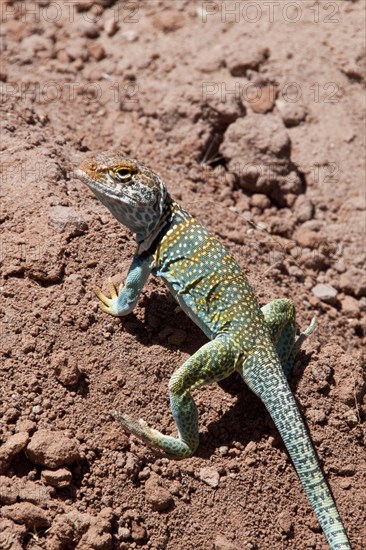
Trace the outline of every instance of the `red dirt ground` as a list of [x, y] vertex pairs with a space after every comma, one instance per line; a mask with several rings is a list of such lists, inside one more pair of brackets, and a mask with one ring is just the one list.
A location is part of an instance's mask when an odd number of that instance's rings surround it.
[[277, 432], [260, 401], [236, 377], [194, 392], [200, 416], [201, 445], [195, 457], [178, 463], [157, 457], [135, 438], [125, 435], [110, 414], [114, 408], [141, 417], [167, 433], [175, 433], [166, 393], [170, 374], [205, 342], [204, 336], [176, 306], [162, 282], [151, 277], [134, 313], [120, 321], [99, 311], [92, 288], [105, 286], [109, 275], [122, 282], [134, 252], [134, 240], [74, 176], [75, 169], [88, 152], [119, 148], [154, 168], [166, 179], [171, 194], [204, 223], [230, 248], [247, 273], [262, 305], [276, 297], [290, 297], [296, 302], [299, 325], [304, 328], [316, 314], [320, 325], [298, 356], [291, 383], [355, 550], [366, 548], [365, 368], [362, 353], [365, 337], [366, 284], [364, 275], [365, 249], [364, 137], [365, 30], [363, 1], [239, 2], [77, 0], [70, 2], [40, 0], [36, 3], [4, 0], [2, 4], [1, 43], [1, 284], [0, 325], [1, 348], [0, 547], [6, 549], [186, 549], [247, 550], [327, 548], [327, 544]]

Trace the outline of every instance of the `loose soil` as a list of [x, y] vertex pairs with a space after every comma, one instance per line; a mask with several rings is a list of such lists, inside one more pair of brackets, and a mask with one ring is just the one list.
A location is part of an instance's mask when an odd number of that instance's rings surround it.
[[135, 438], [125, 434], [110, 414], [115, 408], [143, 418], [169, 435], [177, 432], [169, 410], [167, 387], [170, 375], [207, 340], [181, 311], [160, 280], [151, 277], [133, 314], [117, 320], [99, 310], [92, 287], [107, 289], [108, 276], [123, 282], [135, 248], [133, 238], [73, 175], [86, 153], [118, 148], [150, 165], [165, 178], [171, 194], [222, 240], [246, 271], [262, 305], [278, 297], [291, 297], [296, 303], [299, 327], [305, 328], [315, 314], [320, 325], [300, 352], [290, 381], [355, 550], [366, 546], [365, 368], [362, 353], [365, 337], [366, 284], [364, 267], [365, 204], [364, 161], [365, 5], [363, 1], [237, 2], [76, 0], [69, 2], [2, 1], [1, 54], [1, 283], [0, 326], [1, 346], [0, 547], [6, 549], [249, 549], [326, 549], [327, 544], [282, 443], [266, 410], [237, 376], [194, 392], [200, 419], [200, 448], [194, 457], [177, 463], [157, 456]]

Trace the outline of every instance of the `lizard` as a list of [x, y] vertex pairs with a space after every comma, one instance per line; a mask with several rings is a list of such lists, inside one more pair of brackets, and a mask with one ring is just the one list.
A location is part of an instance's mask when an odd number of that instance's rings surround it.
[[117, 220], [136, 235], [137, 248], [124, 284], [117, 289], [110, 277], [108, 285], [110, 298], [99, 289], [95, 289], [102, 310], [114, 316], [124, 316], [132, 313], [150, 273], [162, 278], [181, 308], [202, 330], [209, 340], [172, 374], [169, 383], [170, 408], [178, 430], [178, 437], [164, 435], [141, 419], [135, 419], [126, 413], [113, 413], [124, 429], [138, 437], [146, 444], [171, 459], [182, 459], [192, 456], [199, 444], [198, 412], [191, 394], [193, 390], [203, 385], [224, 379], [235, 371], [239, 372], [245, 382], [264, 404], [281, 436], [329, 544], [331, 550], [345, 550], [351, 548], [345, 529], [294, 397], [287, 380], [296, 354], [304, 340], [316, 327], [316, 317], [296, 339], [295, 305], [290, 299], [277, 299], [260, 308], [246, 275], [227, 248], [210, 232], [176, 202], [171, 197], [162, 178], [147, 166], [117, 150], [86, 157], [77, 171], [77, 175], [109, 210]]

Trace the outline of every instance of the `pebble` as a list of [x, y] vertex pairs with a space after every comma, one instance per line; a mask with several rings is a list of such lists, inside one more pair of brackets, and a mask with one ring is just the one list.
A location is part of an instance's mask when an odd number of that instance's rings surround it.
[[122, 31], [121, 36], [128, 42], [134, 42], [138, 40], [139, 36], [137, 32], [133, 30], [128, 30], [123, 32]]
[[49, 222], [52, 227], [57, 231], [61, 233], [65, 232], [69, 233], [73, 236], [78, 236], [83, 234], [88, 228], [88, 224], [84, 219], [77, 211], [72, 208], [64, 206], [59, 205], [50, 207], [49, 214]]
[[278, 515], [277, 519], [277, 523], [279, 527], [281, 532], [286, 535], [290, 535], [293, 529], [293, 521], [291, 517], [288, 512], [284, 511]]
[[271, 202], [269, 198], [265, 195], [264, 194], [254, 193], [250, 199], [250, 204], [252, 207], [256, 207], [262, 210], [266, 210], [265, 209], [270, 207], [271, 206]]
[[185, 21], [183, 15], [168, 8], [163, 9], [165, 10], [160, 10], [158, 14], [153, 17], [154, 25], [157, 29], [165, 33], [173, 32], [177, 30], [183, 26]]
[[277, 87], [273, 85], [265, 85], [257, 88], [256, 92], [257, 92], [253, 98], [248, 97], [248, 102], [253, 112], [263, 114], [268, 112], [272, 110], [274, 106], [277, 93]]
[[132, 520], [131, 523], [131, 537], [134, 541], [141, 542], [145, 540], [146, 538], [146, 531], [145, 527], [134, 520]]
[[360, 309], [359, 304], [357, 300], [351, 296], [346, 295], [341, 300], [341, 304], [342, 312], [348, 317], [355, 318], [359, 318], [360, 314]]
[[353, 409], [349, 410], [344, 414], [344, 419], [350, 428], [353, 428], [359, 424], [359, 420], [356, 413]]
[[72, 480], [72, 475], [71, 471], [67, 468], [62, 468], [55, 470], [50, 470], [44, 469], [41, 473], [41, 479], [47, 484], [53, 487], [58, 488], [66, 487], [70, 485]]
[[338, 291], [332, 286], [328, 284], [325, 284], [321, 283], [316, 285], [312, 288], [312, 293], [319, 299], [324, 302], [329, 304], [333, 304], [336, 303], [337, 299]]
[[355, 267], [353, 267], [341, 274], [339, 280], [339, 285], [342, 290], [347, 293], [359, 297], [366, 296], [366, 280], [365, 275], [363, 270]]
[[95, 23], [85, 22], [79, 25], [79, 35], [83, 35], [88, 38], [93, 39], [97, 38], [99, 36], [100, 32], [98, 27]]
[[312, 219], [314, 214], [314, 205], [312, 201], [304, 195], [299, 195], [295, 201], [294, 210], [296, 218], [299, 223], [303, 223]]
[[318, 409], [312, 408], [307, 411], [307, 418], [311, 420], [315, 423], [318, 424], [322, 424], [326, 419], [326, 414], [324, 410], [322, 409]]
[[13, 457], [20, 452], [25, 448], [29, 441], [29, 434], [26, 432], [19, 432], [9, 437], [5, 443], [0, 446], [0, 473], [4, 472], [8, 467], [11, 462]]
[[356, 469], [354, 465], [352, 464], [345, 464], [340, 468], [338, 473], [340, 476], [351, 477], [355, 475], [356, 471]]
[[214, 550], [237, 550], [237, 547], [227, 539], [224, 535], [220, 534], [219, 534], [215, 537], [214, 544]]
[[126, 540], [130, 538], [131, 536], [131, 530], [125, 527], [120, 527], [118, 530], [118, 537], [122, 540]]
[[339, 485], [342, 489], [347, 490], [351, 488], [352, 487], [352, 483], [348, 480], [343, 480], [341, 481], [340, 481]]
[[31, 532], [37, 529], [44, 529], [49, 527], [51, 522], [47, 513], [41, 508], [29, 502], [22, 502], [7, 506], [3, 506], [1, 511], [2, 517], [8, 518], [17, 523], [26, 525]]
[[286, 127], [293, 127], [298, 125], [305, 120], [307, 113], [306, 107], [300, 103], [296, 102], [292, 103], [279, 98], [276, 102], [276, 106], [284, 123]]
[[187, 337], [187, 332], [182, 329], [175, 329], [173, 333], [169, 335], [167, 339], [169, 343], [175, 345], [179, 346], [179, 345], [183, 344]]
[[106, 20], [104, 24], [104, 30], [108, 36], [113, 36], [117, 31], [119, 27], [116, 19], [114, 16], [107, 19]]
[[159, 485], [158, 480], [156, 476], [153, 476], [145, 482], [146, 499], [154, 510], [161, 512], [168, 509], [174, 504], [174, 500], [170, 492], [166, 489]]
[[258, 69], [260, 65], [266, 61], [270, 54], [269, 50], [266, 48], [259, 49], [255, 46], [248, 42], [245, 52], [243, 49], [233, 48], [232, 52], [226, 57], [226, 64], [232, 76], [245, 76], [248, 70], [254, 70]]
[[95, 61], [99, 61], [105, 58], [106, 57], [106, 53], [104, 47], [98, 42], [94, 42], [88, 45], [88, 51], [90, 55]]
[[211, 487], [214, 488], [218, 487], [220, 481], [220, 477], [219, 472], [215, 469], [208, 467], [206, 467], [199, 470], [199, 479]]
[[79, 381], [81, 374], [73, 357], [69, 357], [63, 352], [59, 352], [52, 358], [51, 365], [55, 373], [57, 380], [63, 385], [67, 387], [71, 387], [76, 385]]
[[38, 430], [32, 437], [26, 449], [27, 455], [33, 464], [45, 466], [52, 468], [58, 468], [59, 466], [71, 464], [71, 463], [76, 461], [80, 456], [79, 449], [79, 445], [76, 439], [72, 439], [65, 436], [63, 432], [46, 430]]

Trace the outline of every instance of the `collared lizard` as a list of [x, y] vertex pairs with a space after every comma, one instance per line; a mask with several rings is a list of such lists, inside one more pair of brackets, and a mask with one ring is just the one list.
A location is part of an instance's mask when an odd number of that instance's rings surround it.
[[118, 152], [107, 152], [84, 160], [78, 171], [79, 177], [120, 222], [136, 234], [137, 248], [124, 285], [117, 291], [111, 279], [109, 283], [110, 298], [96, 288], [102, 310], [114, 316], [124, 316], [132, 312], [150, 273], [162, 277], [179, 305], [210, 339], [173, 374], [169, 383], [171, 410], [178, 429], [178, 438], [167, 436], [152, 428], [143, 420], [135, 420], [125, 413], [115, 413], [123, 428], [139, 437], [147, 444], [170, 458], [181, 459], [191, 456], [199, 444], [198, 413], [190, 392], [199, 386], [224, 379], [235, 371], [239, 372], [251, 390], [262, 400], [280, 433], [332, 550], [343, 550], [351, 548], [334, 500], [320, 467], [310, 439], [287, 381], [296, 353], [306, 336], [314, 330], [316, 323], [315, 318], [306, 330], [296, 339], [295, 310], [293, 302], [287, 299], [276, 300], [260, 308], [245, 274], [230, 253], [219, 240], [171, 198], [161, 177], [143, 164]]

